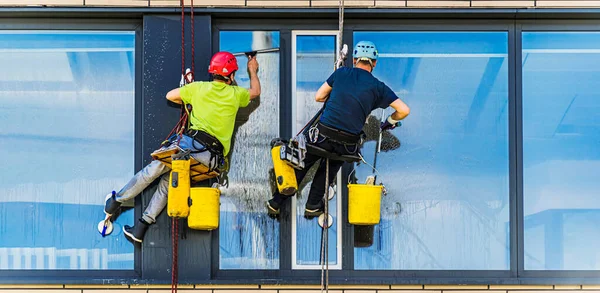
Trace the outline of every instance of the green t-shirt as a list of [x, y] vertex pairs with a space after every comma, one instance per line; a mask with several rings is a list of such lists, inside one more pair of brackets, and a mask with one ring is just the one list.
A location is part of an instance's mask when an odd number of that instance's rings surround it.
[[202, 130], [218, 139], [224, 147], [224, 155], [228, 154], [230, 149], [231, 139], [233, 133], [236, 116], [239, 108], [248, 106], [250, 99], [250, 95], [248, 90], [237, 86], [233, 86], [220, 82], [194, 82], [179, 89], [182, 102], [193, 105], [190, 120], [191, 124], [190, 129]]

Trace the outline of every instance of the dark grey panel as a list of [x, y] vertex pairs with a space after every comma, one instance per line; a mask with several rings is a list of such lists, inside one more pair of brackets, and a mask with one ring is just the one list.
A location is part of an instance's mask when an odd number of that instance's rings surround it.
[[[147, 165], [151, 160], [150, 153], [157, 148], [177, 122], [180, 115], [180, 108], [167, 102], [165, 96], [168, 91], [179, 86], [181, 74], [181, 19], [177, 16], [144, 16], [144, 40], [143, 87], [142, 91], [143, 101], [143, 120], [142, 124], [143, 138], [142, 151], [143, 163]], [[149, 229], [142, 246], [142, 276], [146, 279], [171, 280], [172, 249], [171, 238], [171, 220], [164, 211], [158, 218], [156, 224]], [[198, 280], [210, 279], [210, 232], [197, 231], [186, 229], [186, 239], [179, 239], [179, 275], [181, 282], [191, 279]], [[211, 50], [210, 25], [210, 17], [196, 15], [194, 19], [195, 23], [195, 56], [196, 80], [207, 80], [208, 75], [203, 69], [207, 68], [209, 60], [205, 56], [210, 56]], [[186, 19], [186, 67], [191, 67], [191, 44], [189, 15]], [[155, 190], [155, 184], [143, 193], [142, 208], [146, 207]], [[182, 230], [184, 225], [179, 225]]]

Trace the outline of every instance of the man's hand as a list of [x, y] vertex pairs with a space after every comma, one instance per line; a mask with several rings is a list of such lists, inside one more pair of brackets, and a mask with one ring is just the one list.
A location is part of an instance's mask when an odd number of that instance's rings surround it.
[[382, 131], [391, 130], [395, 129], [397, 127], [401, 126], [401, 123], [402, 122], [393, 120], [391, 116], [389, 116], [381, 125], [380, 127]]
[[256, 59], [256, 56], [255, 56], [250, 57], [249, 55], [248, 59], [249, 58], [247, 65], [248, 70], [250, 74], [259, 72], [258, 71], [259, 65]]
[[258, 67], [259, 66], [255, 56], [249, 56], [247, 65], [250, 79], [250, 87], [249, 91], [251, 100], [256, 98], [260, 96], [261, 90], [260, 82], [257, 75]]

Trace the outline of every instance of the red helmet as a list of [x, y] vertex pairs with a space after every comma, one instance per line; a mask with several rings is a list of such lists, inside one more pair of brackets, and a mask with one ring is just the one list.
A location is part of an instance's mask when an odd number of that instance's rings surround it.
[[230, 75], [234, 72], [238, 70], [237, 60], [234, 55], [228, 52], [217, 52], [212, 58], [208, 70], [209, 73], [224, 76], [226, 77]]

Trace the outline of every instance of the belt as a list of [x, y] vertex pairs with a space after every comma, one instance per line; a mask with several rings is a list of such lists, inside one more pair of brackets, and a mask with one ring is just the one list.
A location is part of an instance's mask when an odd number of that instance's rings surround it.
[[360, 139], [360, 135], [354, 134], [349, 133], [332, 127], [326, 126], [318, 121], [317, 128], [322, 136], [329, 138], [333, 140], [338, 141], [345, 144], [355, 144], [359, 143]]
[[219, 154], [223, 154], [224, 148], [218, 139], [211, 135], [203, 131], [199, 130], [189, 129], [186, 134], [206, 147], [211, 152]]

